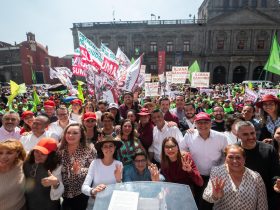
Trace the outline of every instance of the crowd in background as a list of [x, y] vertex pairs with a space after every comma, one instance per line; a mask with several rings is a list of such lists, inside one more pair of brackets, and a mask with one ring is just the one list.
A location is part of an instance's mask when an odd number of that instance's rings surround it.
[[[208, 93], [184, 86], [174, 87], [177, 93], [173, 96], [145, 97], [141, 90], [121, 93], [118, 103], [110, 103], [104, 99], [98, 100], [84, 92], [85, 100], [76, 99], [66, 100], [66, 93], [51, 93], [41, 87], [38, 92], [41, 97], [41, 104], [34, 105], [31, 91], [15, 98], [11, 107], [7, 106], [7, 92], [3, 91], [0, 100], [0, 210], [48, 210], [52, 209], [75, 210], [92, 209], [97, 195], [106, 189], [106, 185], [123, 182], [144, 181], [163, 181], [189, 185], [199, 209], [263, 209], [280, 210], [280, 101], [277, 96], [268, 94], [259, 97], [257, 101], [247, 100], [242, 85], [231, 84], [211, 86], [212, 92]], [[257, 92], [259, 87], [252, 87]]]

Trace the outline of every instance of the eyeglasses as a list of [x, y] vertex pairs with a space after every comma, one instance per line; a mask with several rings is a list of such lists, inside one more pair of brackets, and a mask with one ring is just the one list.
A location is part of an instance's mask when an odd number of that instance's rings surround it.
[[138, 164], [142, 163], [146, 163], [148, 161], [146, 159], [143, 159], [139, 160], [134, 160], [134, 162]]
[[3, 120], [7, 121], [11, 121], [14, 122], [18, 120], [15, 118], [5, 118]]
[[38, 164], [33, 164], [30, 172], [30, 176], [34, 178], [36, 175], [38, 167]]
[[176, 145], [165, 145], [164, 148], [167, 149], [172, 149], [178, 146]]
[[205, 124], [203, 125], [208, 124], [212, 121], [196, 121], [196, 124], [198, 125], [202, 125]]
[[57, 114], [57, 116], [65, 116], [69, 114], [66, 113], [60, 113], [62, 114]]

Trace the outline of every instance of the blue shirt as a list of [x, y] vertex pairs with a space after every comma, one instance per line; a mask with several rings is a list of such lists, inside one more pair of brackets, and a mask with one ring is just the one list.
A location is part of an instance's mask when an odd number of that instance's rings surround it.
[[134, 164], [132, 164], [124, 168], [123, 178], [123, 182], [140, 181], [151, 181], [151, 176], [150, 171], [146, 167], [143, 174], [139, 174], [139, 173], [135, 167]]

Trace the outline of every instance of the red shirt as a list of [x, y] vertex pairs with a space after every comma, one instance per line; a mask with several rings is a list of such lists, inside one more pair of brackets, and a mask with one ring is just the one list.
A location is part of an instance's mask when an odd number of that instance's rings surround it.
[[143, 146], [146, 150], [147, 152], [148, 150], [148, 149], [151, 145], [153, 141], [153, 130], [154, 126], [152, 122], [151, 121], [148, 123], [144, 126], [143, 127], [141, 123], [139, 123], [138, 134], [139, 132], [139, 138]]
[[175, 124], [176, 122], [178, 127], [179, 125], [179, 120], [177, 116], [173, 114], [171, 114], [168, 110], [164, 115], [164, 120], [168, 122], [171, 121], [175, 122]]

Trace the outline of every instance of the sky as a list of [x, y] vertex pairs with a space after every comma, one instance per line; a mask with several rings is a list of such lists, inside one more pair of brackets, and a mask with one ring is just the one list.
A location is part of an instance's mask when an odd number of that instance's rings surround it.
[[113, 12], [115, 17], [116, 21], [120, 20], [124, 21], [151, 20], [151, 14], [159, 16], [161, 20], [184, 19], [189, 19], [189, 15], [197, 17], [198, 8], [204, 0], [10, 0], [1, 2], [0, 23], [0, 41], [6, 42], [11, 44], [18, 43], [26, 40], [26, 33], [29, 32], [35, 33], [36, 41], [45, 46], [48, 45], [50, 55], [61, 57], [68, 54], [73, 54], [73, 39], [71, 30], [73, 23], [90, 22], [105, 22], [113, 20]]

